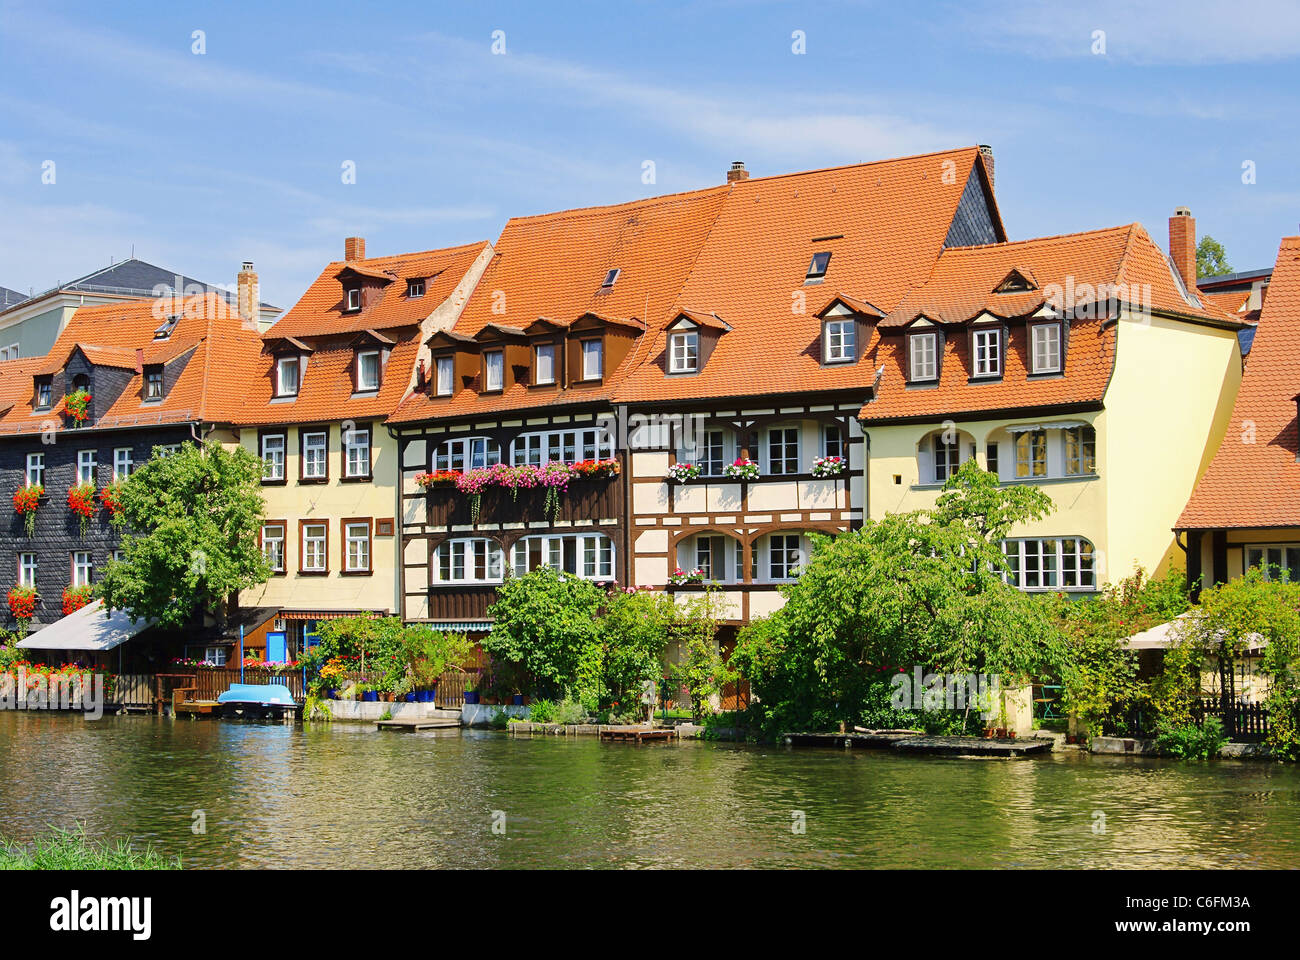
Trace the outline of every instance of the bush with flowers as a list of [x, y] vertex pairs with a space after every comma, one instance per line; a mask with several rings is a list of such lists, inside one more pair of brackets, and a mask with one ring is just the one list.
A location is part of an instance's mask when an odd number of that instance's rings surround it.
[[702, 474], [702, 469], [699, 464], [679, 462], [671, 465], [668, 470], [668, 475], [670, 479], [681, 482], [686, 482], [697, 478]]
[[78, 517], [80, 532], [83, 539], [87, 532], [89, 523], [95, 512], [95, 505], [96, 489], [93, 483], [83, 483], [72, 486], [69, 490], [67, 496], [68, 509]]
[[21, 487], [15, 493], [13, 497], [13, 504], [15, 512], [23, 517], [26, 534], [30, 539], [34, 534], [36, 512], [44, 493], [44, 487], [38, 484]]
[[72, 614], [86, 606], [94, 597], [94, 588], [91, 584], [77, 587], [67, 587], [63, 590], [62, 599], [62, 611], [64, 616]]
[[20, 638], [25, 636], [31, 621], [34, 617], [40, 598], [38, 593], [33, 587], [17, 585], [10, 589], [7, 597], [10, 614], [17, 624]]
[[760, 468], [758, 463], [747, 458], [740, 457], [724, 468], [724, 473], [727, 477], [746, 480], [757, 479], [760, 475]]
[[847, 469], [847, 461], [842, 456], [825, 456], [816, 458], [813, 463], [811, 471], [814, 477], [830, 477], [842, 474]]

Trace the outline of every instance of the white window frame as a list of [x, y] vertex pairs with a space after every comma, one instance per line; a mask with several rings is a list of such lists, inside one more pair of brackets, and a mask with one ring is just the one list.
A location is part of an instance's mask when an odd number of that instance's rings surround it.
[[[261, 545], [263, 555], [267, 560], [273, 573], [285, 573], [286, 565], [286, 552], [285, 548], [286, 530], [286, 523], [264, 523], [261, 528]], [[278, 531], [278, 534], [268, 534], [268, 531]]]
[[1097, 576], [1097, 553], [1094, 545], [1085, 538], [1074, 536], [1037, 538], [1009, 538], [1002, 542], [1003, 553], [1012, 569], [1002, 574], [1003, 581], [1025, 592], [1059, 591], [1072, 592], [1092, 592], [1096, 590]]
[[503, 390], [505, 377], [504, 370], [504, 351], [500, 350], [484, 351], [483, 358], [484, 381], [483, 386], [483, 392], [497, 392]]
[[1002, 375], [1001, 359], [1001, 328], [994, 327], [974, 330], [972, 335], [973, 377], [998, 377]]
[[361, 303], [362, 299], [360, 286], [346, 289], [345, 293], [346, 303], [345, 312], [355, 312], [361, 310]]
[[369, 427], [355, 427], [344, 429], [342, 435], [344, 458], [344, 476], [348, 478], [369, 478], [372, 474], [371, 431]]
[[23, 552], [18, 555], [18, 582], [20, 586], [35, 588], [37, 580], [38, 566], [39, 562], [36, 552]]
[[[301, 477], [305, 480], [327, 479], [328, 475], [328, 431], [304, 431], [301, 438], [301, 454], [302, 458]], [[318, 443], [315, 438], [320, 438]]]
[[408, 278], [407, 283], [407, 296], [412, 299], [425, 297], [426, 289], [426, 282], [424, 278]]
[[856, 322], [851, 319], [834, 319], [825, 322], [824, 345], [826, 363], [842, 363], [853, 362], [856, 358]]
[[[431, 556], [430, 581], [432, 585], [451, 584], [491, 584], [500, 583], [504, 580], [505, 561], [504, 552], [499, 544], [488, 538], [468, 537], [445, 540], [434, 549]], [[479, 576], [476, 572], [481, 562], [483, 575]]]
[[431, 467], [433, 471], [452, 470], [462, 472], [472, 469], [490, 466], [500, 462], [502, 458], [501, 446], [495, 439], [484, 436], [467, 436], [445, 441], [436, 447]]
[[228, 652], [226, 646], [209, 646], [205, 648], [204, 662], [217, 667], [225, 666], [228, 660]]
[[[1274, 580], [1274, 568], [1283, 579], [1292, 582], [1300, 581], [1300, 543], [1259, 543], [1246, 545], [1243, 550], [1246, 568], [1259, 567], [1265, 580]], [[1275, 564], [1270, 553], [1275, 551], [1278, 556]], [[1294, 565], [1290, 562], [1293, 558], [1296, 562]], [[1295, 554], [1291, 558], [1287, 554]]]
[[435, 394], [440, 397], [453, 395], [454, 367], [454, 356], [440, 356], [435, 359]]
[[576, 429], [552, 431], [536, 431], [518, 435], [511, 441], [509, 454], [511, 465], [532, 464], [541, 467], [550, 462], [572, 463], [588, 459], [610, 459], [614, 456], [613, 439], [606, 430], [595, 426]]
[[560, 570], [565, 570], [581, 578], [599, 582], [613, 582], [616, 575], [616, 546], [609, 536], [599, 533], [540, 535], [522, 537], [512, 545], [510, 555], [511, 569], [517, 577], [529, 573], [533, 545], [537, 547], [540, 555], [538, 565], [548, 565]]
[[843, 459], [847, 457], [845, 440], [840, 428], [837, 424], [822, 424], [820, 432], [820, 455], [824, 457], [837, 456]]
[[[307, 573], [322, 573], [328, 571], [328, 523], [324, 522], [304, 523], [301, 528], [300, 541], [301, 571]], [[313, 564], [317, 544], [319, 547], [319, 564]], [[320, 530], [320, 536], [309, 536], [309, 531], [315, 529]]]
[[[728, 584], [741, 582], [742, 576], [740, 571], [743, 549], [736, 539], [714, 531], [709, 531], [692, 536], [683, 542], [683, 548], [678, 555], [678, 566], [684, 570], [700, 569], [704, 571], [704, 580]], [[713, 547], [721, 544], [721, 554], [717, 555]]]
[[[556, 347], [554, 343], [547, 343], [534, 346], [534, 365], [537, 385], [550, 385], [556, 383], [555, 366]], [[547, 357], [547, 372], [544, 376], [542, 360], [543, 356]]]
[[[802, 429], [796, 425], [785, 425], [770, 428], [765, 431], [762, 455], [765, 466], [765, 473], [772, 475], [790, 476], [799, 474], [802, 466], [802, 444], [803, 436]], [[793, 447], [793, 469], [789, 469], [790, 451]], [[780, 456], [775, 458], [776, 447], [780, 448]], [[789, 435], [792, 431], [794, 435], [792, 441]]]
[[75, 588], [90, 585], [93, 581], [93, 574], [94, 570], [92, 553], [88, 551], [73, 551], [72, 556], [72, 581], [71, 585]]
[[[1046, 429], [1018, 431], [1012, 435], [1015, 479], [1021, 480], [1047, 479], [1050, 475], [1050, 438]], [[1034, 440], [1037, 436], [1042, 438], [1041, 472], [1035, 472], [1035, 466], [1039, 461], [1034, 455]]]
[[369, 522], [350, 522], [344, 524], [344, 571], [349, 572], [371, 572], [371, 526]]
[[50, 408], [53, 403], [53, 388], [52, 381], [46, 379], [36, 385], [36, 390], [35, 409], [41, 410]]
[[670, 334], [670, 372], [675, 373], [697, 372], [698, 368], [699, 347], [699, 336], [697, 331], [677, 331]]
[[1062, 328], [1060, 323], [1059, 322], [1030, 324], [1031, 370], [1032, 374], [1060, 373], [1062, 368]]
[[133, 457], [133, 449], [129, 447], [114, 449], [113, 470], [112, 475], [114, 483], [128, 479], [133, 471], [134, 466]]
[[45, 453], [29, 453], [26, 458], [25, 485], [28, 487], [44, 485], [45, 462]]
[[[1060, 431], [1063, 448], [1063, 465], [1064, 475], [1071, 477], [1096, 475], [1096, 429], [1089, 425], [1085, 426], [1064, 428]], [[1072, 467], [1072, 459], [1076, 462]]]
[[909, 334], [908, 352], [909, 362], [909, 379], [913, 382], [930, 382], [938, 379], [938, 334], [935, 330]]
[[[766, 538], [765, 548], [762, 552], [765, 565], [766, 582], [789, 582], [797, 579], [799, 570], [804, 558], [803, 537], [798, 534], [774, 533]], [[782, 560], [778, 563], [778, 553], [782, 554]], [[792, 552], [790, 542], [795, 543]], [[777, 574], [778, 569], [782, 570], [782, 575]]]
[[[277, 386], [277, 397], [283, 397], [297, 396], [301, 386], [301, 361], [298, 356], [278, 358], [276, 366]], [[286, 374], [291, 368], [293, 372], [292, 378], [293, 380], [292, 389], [288, 389]]]
[[97, 451], [93, 449], [78, 451], [76, 474], [78, 484], [95, 484], [97, 471]]
[[[381, 381], [381, 351], [377, 350], [359, 351], [356, 358], [356, 386], [357, 392], [373, 392], [379, 389]], [[373, 375], [373, 382], [367, 382], [364, 378], [365, 362], [366, 358], [373, 358], [374, 362]]]
[[[265, 481], [280, 481], [285, 479], [287, 439], [287, 434], [266, 434], [261, 437], [261, 455], [263, 462], [263, 466], [261, 479]], [[275, 445], [270, 441], [278, 441], [278, 450], [274, 449]]]
[[599, 380], [603, 378], [603, 340], [599, 338], [580, 340], [581, 349], [583, 381], [589, 381]]

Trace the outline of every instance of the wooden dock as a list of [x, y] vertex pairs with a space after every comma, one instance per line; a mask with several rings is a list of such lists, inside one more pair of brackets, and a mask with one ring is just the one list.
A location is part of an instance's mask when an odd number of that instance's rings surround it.
[[600, 729], [599, 739], [604, 742], [633, 742], [640, 744], [649, 741], [663, 741], [668, 742], [674, 739], [677, 732], [671, 728], [616, 727]]
[[899, 731], [866, 731], [850, 733], [819, 733], [791, 732], [782, 735], [782, 743], [797, 747], [835, 747], [853, 749], [889, 749], [907, 753], [971, 757], [1016, 758], [1050, 752], [1054, 745], [1054, 740], [1045, 738], [1006, 739], [953, 736], [929, 736]]
[[187, 700], [174, 703], [174, 711], [176, 715], [205, 716], [213, 716], [218, 714], [220, 705], [216, 700]]
[[424, 718], [390, 719], [377, 721], [378, 729], [413, 731], [456, 728], [460, 728], [460, 721], [456, 719], [430, 717]]

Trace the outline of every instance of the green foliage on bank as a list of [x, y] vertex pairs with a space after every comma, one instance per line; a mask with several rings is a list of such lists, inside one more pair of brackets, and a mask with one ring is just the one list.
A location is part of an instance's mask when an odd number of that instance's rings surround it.
[[112, 842], [93, 840], [86, 835], [84, 826], [80, 825], [71, 830], [56, 830], [50, 835], [25, 843], [0, 837], [0, 870], [181, 870], [181, 858], [165, 856], [149, 845], [139, 852], [125, 839]]

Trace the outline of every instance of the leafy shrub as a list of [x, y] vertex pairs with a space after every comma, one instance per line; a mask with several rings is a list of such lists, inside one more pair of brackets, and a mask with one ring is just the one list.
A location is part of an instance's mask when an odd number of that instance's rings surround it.
[[588, 714], [582, 704], [567, 697], [555, 705], [552, 722], [564, 725], [578, 724], [586, 722]]
[[1205, 718], [1203, 726], [1199, 727], [1192, 723], [1176, 725], [1161, 721], [1155, 744], [1162, 754], [1182, 760], [1207, 760], [1217, 755], [1219, 750], [1227, 741], [1222, 724], [1216, 717]]
[[528, 718], [531, 722], [540, 723], [549, 723], [554, 722], [554, 718], [556, 705], [553, 701], [542, 699], [531, 701]]

